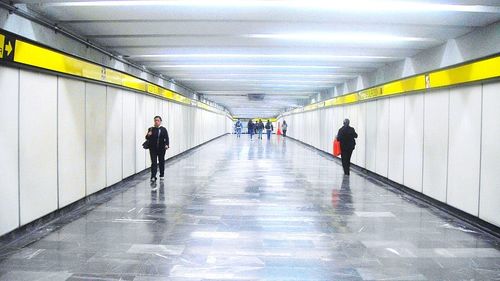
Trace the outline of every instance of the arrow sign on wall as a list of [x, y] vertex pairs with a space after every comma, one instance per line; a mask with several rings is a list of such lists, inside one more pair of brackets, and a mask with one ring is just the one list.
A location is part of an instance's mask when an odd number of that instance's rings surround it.
[[11, 56], [10, 55], [12, 51], [13, 50], [12, 45], [10, 41], [8, 41], [8, 42], [5, 46], [4, 50], [5, 50], [6, 53], [7, 51], [7, 56]]

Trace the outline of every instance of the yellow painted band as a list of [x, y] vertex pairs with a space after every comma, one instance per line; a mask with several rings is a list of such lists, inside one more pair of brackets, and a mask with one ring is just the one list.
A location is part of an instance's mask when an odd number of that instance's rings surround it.
[[495, 57], [453, 68], [432, 72], [429, 75], [431, 88], [447, 86], [451, 86], [459, 84], [472, 82], [499, 77], [500, 77], [500, 56]]
[[324, 107], [329, 107], [349, 104], [373, 99], [383, 97], [406, 94], [423, 90], [475, 82], [500, 77], [500, 56], [481, 60], [458, 66], [440, 70], [433, 71], [427, 74], [423, 74], [390, 82], [377, 86], [333, 98], [328, 100], [298, 108], [284, 114], [291, 114], [318, 109]]
[[[148, 93], [170, 100], [185, 104], [192, 105], [207, 110], [221, 114], [226, 114], [226, 113], [207, 104], [183, 96], [170, 90], [125, 73], [93, 63], [40, 46], [17, 39], [15, 44], [14, 57], [13, 61], [17, 63], [61, 73], [116, 85], [131, 89]], [[5, 39], [4, 35], [0, 33], [0, 46], [5, 45], [1, 42]]]

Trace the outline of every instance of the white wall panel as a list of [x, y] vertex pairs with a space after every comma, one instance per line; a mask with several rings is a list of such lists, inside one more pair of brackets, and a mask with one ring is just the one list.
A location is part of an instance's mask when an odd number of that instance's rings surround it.
[[123, 161], [122, 170], [123, 178], [126, 178], [134, 174], [136, 170], [135, 166], [136, 162], [135, 158], [136, 154], [136, 147], [141, 147], [142, 142], [136, 145], [136, 136], [135, 123], [136, 119], [135, 98], [135, 93], [127, 91], [121, 91], [123, 98], [123, 141], [122, 161]]
[[[162, 109], [163, 115], [163, 126], [166, 128], [170, 139], [170, 131], [169, 126], [171, 126], [169, 120], [169, 113], [170, 115], [169, 108], [169, 102], [165, 101], [163, 101], [162, 105], [163, 107], [163, 111]], [[167, 159], [173, 156], [173, 150], [169, 148], [166, 152], [165, 159]]]
[[423, 193], [442, 202], [446, 202], [446, 192], [448, 164], [448, 126], [449, 114], [448, 110], [449, 104], [449, 88], [443, 90], [435, 91], [425, 94], [424, 127], [424, 151], [423, 174]]
[[135, 94], [136, 102], [135, 111], [136, 109], [135, 120], [136, 130], [135, 134], [136, 138], [136, 144], [135, 148], [136, 154], [135, 158], [136, 162], [136, 173], [140, 172], [146, 168], [146, 156], [147, 150], [142, 148], [142, 144], [144, 143], [147, 130], [145, 118], [145, 108], [144, 95], [140, 94]]
[[106, 87], [104, 86], [90, 83], [85, 83], [86, 91], [86, 188], [87, 196], [106, 187]]
[[19, 70], [5, 67], [0, 67], [0, 156], [0, 187], [1, 191], [0, 198], [0, 236], [18, 227], [19, 225], [19, 206], [18, 163], [18, 131], [19, 125], [18, 121], [19, 77]]
[[[357, 114], [358, 112], [357, 105], [349, 105], [344, 108], [345, 118], [348, 118], [350, 121], [350, 126], [353, 127], [358, 134], [358, 138], [359, 138], [359, 133], [357, 129], [358, 127], [358, 121]], [[357, 138], [356, 141], [356, 147], [353, 152], [351, 159], [351, 163], [357, 164], [357, 150], [358, 152], [357, 146], [358, 140]], [[330, 148], [331, 150], [334, 148]], [[329, 145], [332, 146], [332, 144]]]
[[483, 85], [483, 105], [482, 128], [482, 150], [480, 200], [480, 204], [479, 217], [500, 227], [500, 147], [499, 143], [500, 139], [500, 128], [499, 124], [500, 116], [500, 82], [495, 83], [487, 84]]
[[325, 137], [327, 140], [329, 148], [328, 147], [328, 152], [333, 154], [333, 141], [337, 134], [337, 130], [339, 129], [334, 127], [334, 112], [333, 108], [332, 108], [325, 109], [326, 113], [325, 112], [326, 126], [326, 135]]
[[335, 134], [335, 136], [337, 135], [338, 131], [343, 125], [343, 120], [345, 119], [344, 108], [343, 106], [333, 107], [334, 114], [333, 121], [333, 126]]
[[424, 102], [423, 95], [422, 93], [405, 96], [405, 137], [404, 144], [405, 142], [404, 157], [404, 185], [420, 192], [422, 192], [422, 174], [423, 152], [423, 122]]
[[328, 111], [331, 109], [323, 109], [319, 111], [320, 118], [319, 116], [320, 122], [320, 129], [319, 133], [321, 148], [324, 151], [331, 154], [333, 153], [332, 148], [333, 137], [330, 135], [330, 131], [333, 131], [332, 128], [331, 120], [328, 119]]
[[20, 190], [21, 226], [43, 216], [57, 209], [57, 82], [57, 77], [48, 75], [21, 70], [20, 75], [20, 116], [19, 120], [20, 136], [19, 148], [20, 178]]
[[163, 107], [162, 103], [163, 104], [162, 100], [157, 98], [153, 98], [155, 103], [155, 112], [154, 114], [159, 116], [163, 118], [164, 120]]
[[366, 159], [366, 169], [370, 170], [374, 172], [376, 168], [376, 149], [377, 143], [376, 145], [377, 139], [377, 106], [375, 101], [366, 103]]
[[173, 120], [175, 119], [176, 110], [175, 109], [176, 105], [175, 104], [171, 102], [167, 102], [168, 107], [167, 112], [168, 112], [166, 120], [167, 120], [167, 125], [166, 127], [168, 131], [170, 140], [170, 149], [169, 154], [171, 157], [177, 155], [179, 150], [178, 145], [178, 143], [174, 142], [173, 141], [172, 137], [175, 133], [175, 129]]
[[481, 104], [482, 89], [481, 85], [474, 85], [450, 90], [449, 148], [448, 173], [447, 203], [464, 211], [477, 216], [478, 212], [479, 186], [480, 145], [481, 123]]
[[403, 184], [403, 179], [404, 171], [403, 167], [404, 163], [404, 154], [405, 124], [404, 120], [405, 110], [405, 96], [400, 96], [398, 97], [393, 97], [389, 99], [389, 145], [388, 168], [388, 178], [397, 183]]
[[107, 87], [106, 120], [106, 185], [110, 186], [122, 180], [122, 147], [123, 142], [122, 133], [123, 111], [123, 97], [122, 90], [111, 87]]
[[[154, 116], [157, 116], [156, 112], [155, 105], [156, 107], [155, 98], [148, 96], [144, 96], [145, 108], [145, 124], [146, 130], [151, 127], [154, 126]], [[146, 168], [149, 168], [151, 165], [151, 160], [150, 155], [148, 150], [145, 157], [146, 163]]]
[[66, 78], [58, 77], [58, 158], [59, 196], [59, 208], [63, 207], [86, 196], [85, 175], [85, 135], [86, 131], [85, 116], [85, 82]]
[[356, 164], [361, 167], [366, 168], [366, 103], [361, 103], [356, 105], [357, 109], [357, 126], [355, 129], [358, 134], [358, 137], [356, 141]]
[[310, 122], [312, 131], [311, 134], [312, 142], [313, 146], [318, 147], [321, 145], [319, 144], [320, 138], [320, 129], [319, 125], [320, 119], [319, 121], [320, 116], [319, 115], [319, 111], [314, 111], [312, 112], [311, 113], [311, 118], [312, 120], [311, 124]]
[[388, 166], [389, 144], [389, 99], [381, 99], [376, 101], [377, 111], [377, 119], [376, 117], [377, 125], [376, 158], [376, 167], [375, 172], [380, 175], [387, 177], [388, 173]]

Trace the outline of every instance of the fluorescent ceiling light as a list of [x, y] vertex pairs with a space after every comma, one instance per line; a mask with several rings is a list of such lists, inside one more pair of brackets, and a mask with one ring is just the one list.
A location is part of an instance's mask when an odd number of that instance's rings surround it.
[[152, 66], [150, 67], [165, 68], [281, 68], [304, 69], [337, 69], [342, 67], [334, 66], [309, 65], [265, 65], [253, 64], [255, 65], [247, 64], [243, 65], [237, 64], [179, 64], [177, 65], [160, 65]]
[[[238, 93], [243, 94], [247, 94], [248, 92], [249, 91], [235, 90], [237, 91], [227, 90], [199, 90], [198, 92], [202, 93], [206, 93], [211, 95], [218, 94], [226, 94], [231, 93], [236, 94]], [[297, 94], [318, 94], [318, 92], [310, 91], [306, 91], [300, 90], [302, 91], [294, 91], [290, 92], [290, 91], [284, 92], [286, 93], [290, 95]], [[266, 92], [266, 95], [278, 94], [281, 95], [284, 93], [283, 91], [268, 91], [270, 92]]]
[[357, 55], [359, 56], [349, 55], [332, 55], [310, 54], [158, 54], [154, 55], [132, 55], [127, 57], [132, 58], [182, 58], [205, 59], [209, 59], [214, 58], [218, 59], [223, 58], [252, 58], [275, 59], [305, 59], [309, 60], [313, 59], [334, 60], [378, 60], [397, 59], [397, 57], [377, 56], [365, 56]]
[[172, 76], [179, 80], [182, 80], [182, 77], [192, 78], [197, 76], [206, 78], [211, 77], [211, 78], [218, 77], [226, 78], [229, 77], [266, 77], [264, 78], [272, 77], [277, 78], [281, 77], [286, 78], [296, 77], [303, 78], [326, 78], [330, 79], [341, 78], [352, 78], [358, 76], [355, 74], [307, 74], [285, 73], [205, 73], [196, 75], [192, 73], [179, 74], [171, 73]]
[[222, 239], [236, 239], [240, 237], [240, 234], [236, 232], [226, 232], [206, 231], [196, 231], [191, 233], [191, 237], [196, 238], [203, 238]]
[[368, 43], [378, 44], [383, 43], [408, 42], [437, 42], [437, 39], [414, 37], [397, 36], [388, 34], [362, 33], [357, 32], [353, 33], [295, 33], [261, 34], [256, 34], [246, 35], [246, 37], [255, 38], [271, 39], [286, 40], [301, 41], [324, 42], [331, 42], [340, 43], [345, 42]]
[[404, 12], [408, 13], [421, 12], [477, 12], [500, 13], [500, 7], [484, 5], [466, 5], [411, 1], [384, 1], [362, 0], [340, 1], [342, 0], [311, 0], [309, 1], [291, 0], [201, 0], [195, 1], [191, 0], [149, 1], [81, 1], [77, 2], [57, 1], [43, 4], [44, 6], [53, 7], [61, 6], [66, 7], [104, 7], [115, 6], [119, 7], [128, 6], [167, 6], [190, 7], [242, 8], [272, 8], [289, 9], [312, 10], [328, 10], [377, 13], [378, 12]]
[[326, 83], [330, 84], [334, 83], [334, 82], [327, 80], [291, 80], [269, 79], [228, 79], [220, 78], [222, 79], [213, 78], [215, 79], [209, 78], [187, 78], [185, 79], [178, 79], [178, 81], [201, 81], [208, 82], [206, 81], [223, 82], [275, 82], [281, 82], [285, 83], [289, 82], [296, 83]]

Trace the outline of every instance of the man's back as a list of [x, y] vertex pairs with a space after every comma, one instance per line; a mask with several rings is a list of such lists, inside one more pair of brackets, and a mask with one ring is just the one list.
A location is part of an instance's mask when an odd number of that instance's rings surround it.
[[356, 144], [355, 140], [358, 136], [354, 129], [355, 128], [353, 128], [349, 126], [344, 126], [339, 129], [337, 136], [338, 141], [339, 140], [342, 149], [347, 149], [351, 150], [355, 148], [355, 144]]

